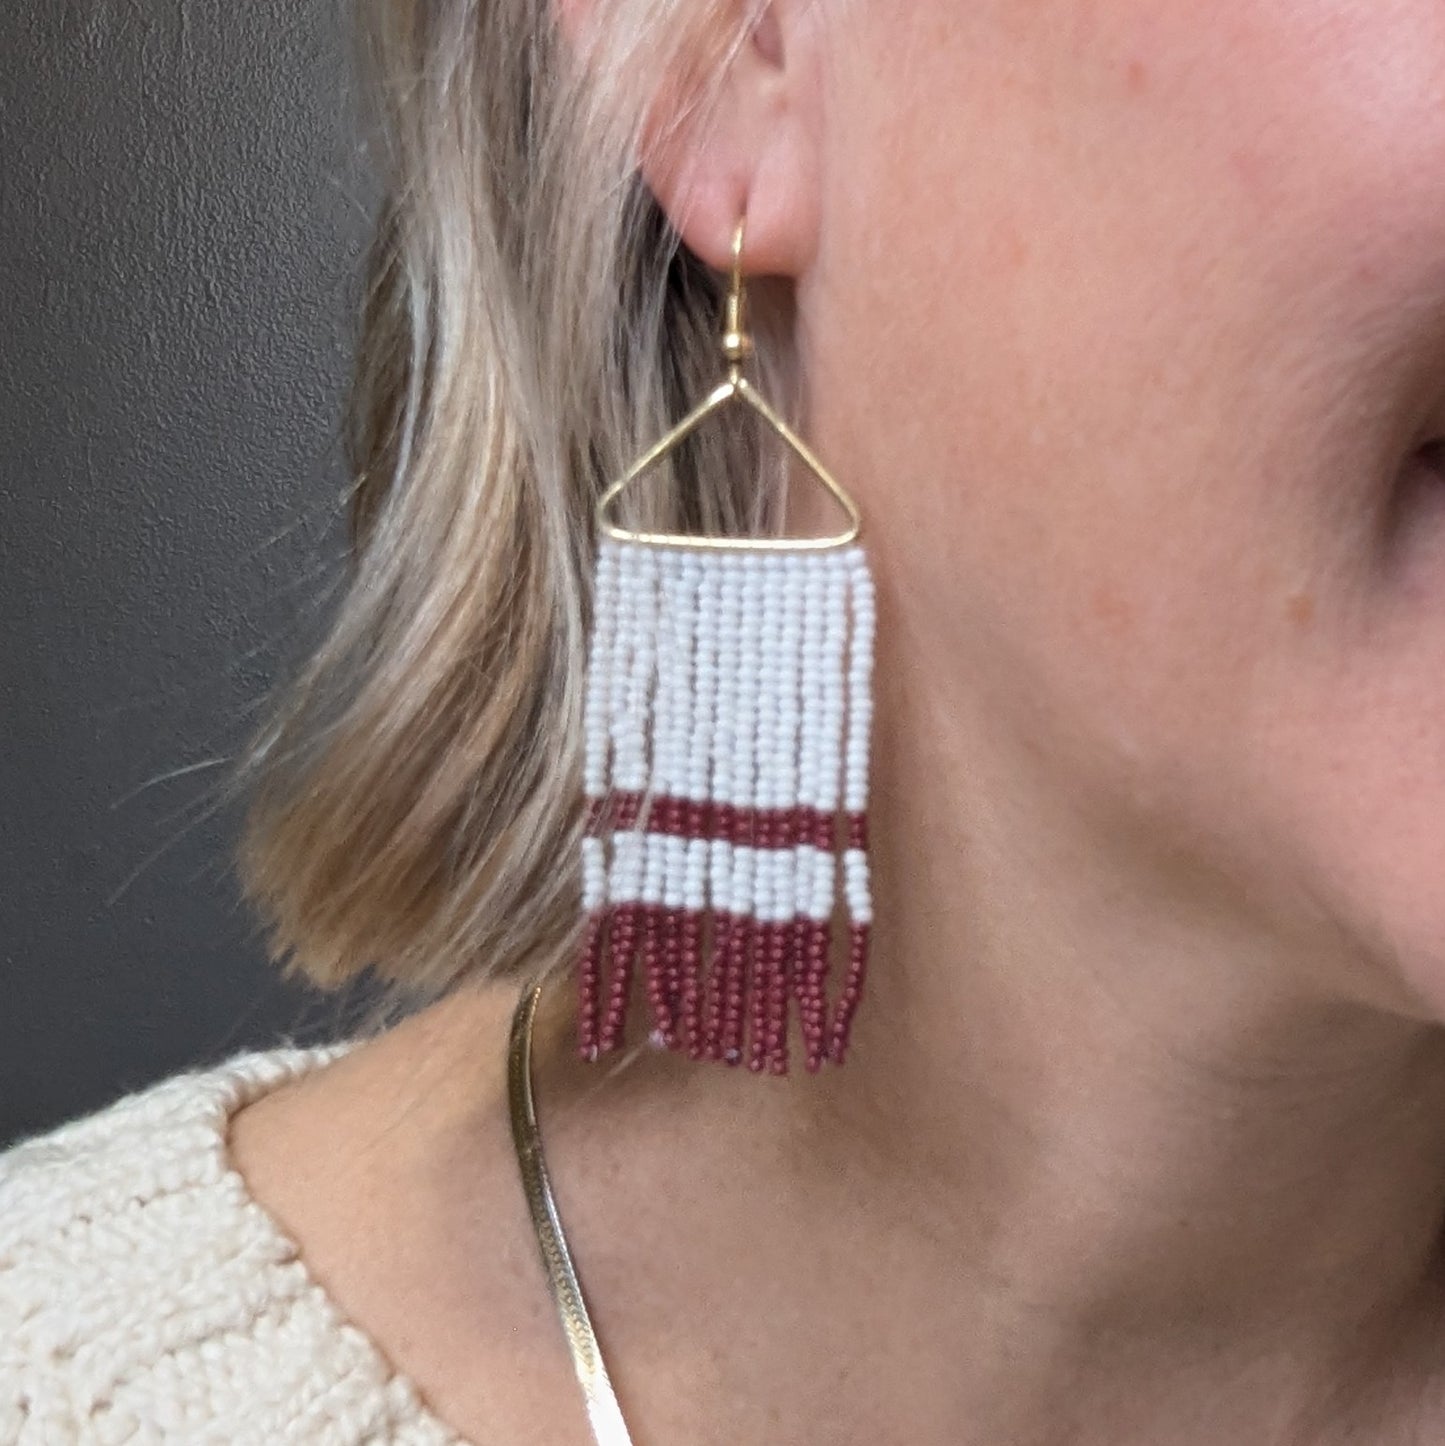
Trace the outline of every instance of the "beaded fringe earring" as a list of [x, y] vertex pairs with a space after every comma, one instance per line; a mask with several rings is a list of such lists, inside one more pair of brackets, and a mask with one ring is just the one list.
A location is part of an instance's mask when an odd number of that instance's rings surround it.
[[[871, 920], [866, 816], [875, 612], [872, 579], [860, 544], [861, 521], [853, 500], [741, 373], [751, 346], [743, 327], [742, 222], [735, 233], [724, 347], [728, 379], [602, 495], [585, 711], [584, 784], [589, 815], [581, 849], [585, 923], [579, 966], [579, 1046], [593, 1060], [620, 1046], [639, 965], [654, 1044], [759, 1071], [787, 1073], [793, 1000], [808, 1070], [844, 1060], [867, 969]], [[837, 499], [849, 517], [848, 530], [832, 538], [746, 539], [629, 532], [608, 520], [615, 497], [721, 407], [736, 399], [758, 413]], [[839, 950], [847, 957], [843, 983], [831, 1006], [827, 981]], [[841, 883], [845, 944], [835, 923]]]

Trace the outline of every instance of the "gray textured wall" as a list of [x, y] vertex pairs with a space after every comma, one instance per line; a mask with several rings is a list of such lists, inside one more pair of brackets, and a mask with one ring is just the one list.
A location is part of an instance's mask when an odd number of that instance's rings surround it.
[[182, 1065], [287, 1032], [305, 1040], [336, 1025], [339, 1005], [284, 988], [273, 978], [227, 871], [236, 818], [214, 806], [217, 765], [243, 739], [269, 677], [314, 635], [343, 548], [337, 435], [366, 205], [341, 0], [8, 0], [0, 8], [0, 799], [0, 1142], [45, 1126]]

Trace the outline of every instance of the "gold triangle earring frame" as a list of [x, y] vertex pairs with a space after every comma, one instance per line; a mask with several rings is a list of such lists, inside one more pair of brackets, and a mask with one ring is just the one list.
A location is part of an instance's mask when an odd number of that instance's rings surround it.
[[[695, 408], [604, 490], [597, 502], [597, 524], [606, 535], [616, 540], [679, 548], [763, 551], [820, 551], [844, 547], [858, 539], [861, 532], [861, 515], [855, 501], [808, 445], [743, 374], [744, 366], [754, 349], [747, 327], [743, 267], [745, 218], [739, 218], [732, 240], [731, 272], [722, 345], [727, 368], [725, 379]], [[717, 412], [734, 403], [744, 404], [757, 414], [841, 505], [849, 524], [838, 534], [819, 537], [741, 538], [633, 531], [613, 521], [609, 511], [625, 489], [649, 471]]]

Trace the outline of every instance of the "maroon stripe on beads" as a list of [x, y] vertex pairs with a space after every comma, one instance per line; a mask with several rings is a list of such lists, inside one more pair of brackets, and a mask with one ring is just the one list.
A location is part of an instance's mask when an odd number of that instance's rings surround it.
[[826, 851], [840, 847], [868, 850], [867, 813], [842, 813], [835, 815], [801, 804], [779, 809], [752, 808], [710, 801], [704, 803], [668, 795], [653, 795], [649, 813], [645, 793], [617, 792], [605, 797], [588, 797], [586, 828], [589, 837], [641, 829], [651, 832], [693, 840], [717, 840], [759, 847], [780, 847], [807, 844]]

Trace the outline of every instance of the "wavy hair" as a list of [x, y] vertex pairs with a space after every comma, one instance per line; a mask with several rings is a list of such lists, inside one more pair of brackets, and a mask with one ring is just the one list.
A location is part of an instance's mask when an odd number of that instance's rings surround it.
[[[688, 252], [639, 177], [642, 121], [658, 75], [681, 76], [692, 122], [705, 117], [730, 54], [754, 18], [725, 0], [600, 0], [584, 36], [560, 36], [550, 0], [361, 0], [362, 63], [369, 82], [382, 198], [369, 255], [349, 411], [351, 559], [347, 584], [323, 643], [275, 698], [239, 772], [249, 806], [237, 857], [242, 886], [264, 921], [270, 955], [289, 974], [333, 990], [369, 969], [395, 999], [424, 1004], [468, 979], [564, 967], [579, 932], [580, 725], [596, 497], [600, 489], [717, 377], [720, 279]], [[730, 423], [713, 429], [629, 496], [631, 521], [732, 533], [774, 525], [783, 479], [768, 480], [756, 433]], [[762, 356], [775, 389], [792, 373], [784, 357], [788, 327], [761, 314]]]

